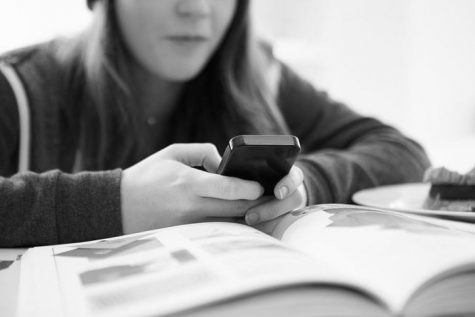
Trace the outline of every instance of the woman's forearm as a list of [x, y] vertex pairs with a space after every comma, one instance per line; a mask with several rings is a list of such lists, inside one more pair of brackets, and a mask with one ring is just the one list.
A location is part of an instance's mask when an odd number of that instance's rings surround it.
[[101, 172], [85, 172], [77, 174], [67, 174], [56, 170], [39, 174], [30, 172], [13, 176], [8, 178], [0, 177], [0, 247], [24, 247], [38, 245], [65, 243], [103, 238], [122, 234], [122, 226], [120, 210], [120, 170]]
[[350, 203], [352, 194], [360, 189], [388, 184], [421, 181], [424, 172], [430, 164], [427, 156], [422, 148], [416, 143], [402, 136], [398, 131], [388, 131], [371, 134], [346, 149], [327, 149], [307, 154], [301, 157], [297, 165], [301, 167], [305, 175], [305, 183], [307, 188], [310, 204], [334, 202], [339, 203]]

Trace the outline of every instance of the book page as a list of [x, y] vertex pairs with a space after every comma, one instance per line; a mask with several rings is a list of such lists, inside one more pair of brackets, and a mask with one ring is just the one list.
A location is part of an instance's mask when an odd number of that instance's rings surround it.
[[409, 298], [420, 286], [443, 272], [453, 271], [456, 267], [475, 267], [475, 233], [454, 229], [439, 220], [432, 222], [429, 218], [412, 216], [399, 213], [355, 206], [330, 204], [311, 207], [293, 212], [283, 217], [272, 234], [283, 241], [286, 245], [310, 255], [318, 262], [322, 260], [332, 264], [333, 268], [348, 275], [350, 281], [379, 295], [386, 301], [393, 312], [400, 312]]
[[49, 316], [128, 316], [169, 314], [248, 292], [314, 282], [346, 284], [345, 279], [324, 262], [316, 263], [306, 256], [290, 249], [277, 240], [247, 226], [229, 223], [202, 223], [168, 228], [141, 234], [72, 245], [63, 245], [35, 248], [28, 252], [21, 266], [25, 276], [22, 280], [20, 290], [20, 307], [27, 307], [18, 316], [44, 315]]

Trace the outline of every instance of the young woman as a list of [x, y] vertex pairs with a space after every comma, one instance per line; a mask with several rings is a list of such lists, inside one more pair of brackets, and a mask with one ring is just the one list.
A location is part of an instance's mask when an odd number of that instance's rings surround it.
[[[250, 27], [249, 0], [97, 0], [87, 2], [94, 15], [92, 25], [79, 36], [72, 39], [59, 39], [6, 54], [2, 57], [3, 71], [0, 77], [0, 246], [27, 246], [89, 240], [178, 224], [222, 218], [244, 217], [249, 224], [264, 223], [302, 205], [329, 202], [350, 202], [352, 193], [360, 189], [385, 184], [420, 180], [429, 162], [421, 147], [394, 129], [372, 118], [362, 117], [318, 91], [273, 57], [269, 47], [255, 38]], [[294, 134], [300, 138], [303, 152], [290, 172], [275, 187], [275, 197], [262, 197], [262, 188], [258, 183], [214, 174], [229, 138], [241, 134], [284, 134]], [[31, 118], [28, 122], [21, 96], [21, 86], [25, 92]], [[31, 139], [28, 147], [21, 143], [29, 126]], [[29, 172], [19, 170], [19, 160], [23, 170], [27, 164]], [[206, 171], [194, 168], [201, 165]]]

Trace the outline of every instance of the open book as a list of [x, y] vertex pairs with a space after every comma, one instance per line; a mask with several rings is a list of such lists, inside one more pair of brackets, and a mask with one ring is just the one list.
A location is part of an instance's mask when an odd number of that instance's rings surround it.
[[19, 306], [19, 316], [159, 316], [166, 315], [189, 316], [438, 316], [475, 315], [475, 233], [449, 227], [450, 222], [349, 205], [330, 204], [309, 207], [289, 213], [270, 226], [272, 237], [246, 225], [222, 222], [190, 224], [104, 240], [70, 245], [49, 246], [30, 249], [22, 258]]

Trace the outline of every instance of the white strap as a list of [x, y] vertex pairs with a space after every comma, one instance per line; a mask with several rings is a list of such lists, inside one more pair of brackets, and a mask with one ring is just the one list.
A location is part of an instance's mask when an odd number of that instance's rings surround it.
[[17, 73], [12, 66], [4, 62], [0, 62], [0, 70], [10, 84], [16, 98], [19, 113], [20, 127], [20, 139], [19, 150], [18, 171], [19, 173], [28, 171], [30, 163], [30, 114], [27, 96], [23, 85]]

